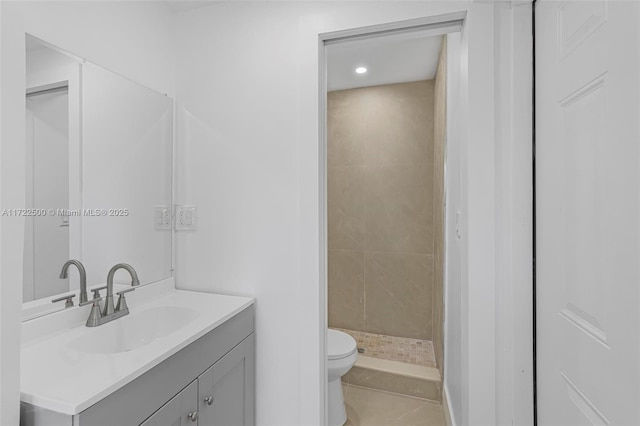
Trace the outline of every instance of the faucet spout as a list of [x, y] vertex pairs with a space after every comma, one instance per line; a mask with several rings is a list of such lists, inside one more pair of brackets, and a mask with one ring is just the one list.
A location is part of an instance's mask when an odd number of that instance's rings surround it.
[[107, 293], [103, 310], [103, 316], [112, 315], [115, 311], [113, 299], [113, 282], [115, 274], [119, 269], [125, 269], [130, 275], [132, 279], [131, 284], [132, 286], [136, 286], [140, 284], [137, 273], [133, 267], [128, 264], [123, 263], [119, 263], [112, 267], [108, 273], [107, 280]]
[[80, 276], [80, 303], [87, 302], [88, 298], [87, 294], [86, 277], [86, 271], [83, 265], [80, 261], [72, 259], [67, 261], [63, 266], [59, 278], [64, 279], [68, 278], [68, 268], [72, 265], [76, 266], [79, 272]]

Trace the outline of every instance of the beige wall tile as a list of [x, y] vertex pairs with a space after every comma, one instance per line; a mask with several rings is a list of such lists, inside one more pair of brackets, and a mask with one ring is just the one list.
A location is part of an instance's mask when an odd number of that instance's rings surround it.
[[[443, 201], [443, 172], [444, 146], [435, 144], [438, 128], [435, 96], [438, 88], [436, 80], [429, 80], [332, 92], [328, 94], [328, 203], [329, 273], [329, 321], [332, 326], [364, 330], [381, 334], [426, 339], [435, 338], [432, 323], [441, 317], [442, 306], [438, 307], [435, 299], [441, 300], [442, 288], [434, 288], [434, 275], [442, 272], [434, 267], [434, 256], [439, 255], [433, 241], [442, 237], [442, 230], [435, 228], [434, 221], [444, 220], [434, 206], [436, 196]], [[367, 320], [358, 327], [360, 311]], [[338, 250], [358, 251], [348, 256]], [[363, 269], [364, 280], [354, 271]], [[362, 291], [360, 299], [355, 296], [356, 291]], [[362, 266], [356, 262], [363, 258]]]
[[329, 166], [342, 165], [364, 165], [365, 133], [366, 105], [358, 91], [350, 90], [348, 91], [332, 92], [328, 94], [328, 128], [328, 156], [327, 160]]
[[328, 273], [328, 314], [329, 326], [354, 330], [362, 330], [364, 326], [364, 251], [329, 250], [328, 257], [329, 264]]
[[430, 340], [432, 336], [431, 324], [432, 318], [431, 314], [433, 293], [433, 257], [429, 255], [420, 255], [401, 253], [365, 252], [365, 289], [366, 295], [365, 318], [365, 331], [380, 334]]
[[411, 165], [365, 166], [364, 174], [365, 196], [365, 249], [369, 251], [386, 251], [431, 254], [433, 250], [433, 169], [429, 163]]
[[364, 177], [364, 166], [330, 166], [328, 170], [328, 249], [340, 249], [363, 250], [365, 242], [365, 220]]
[[366, 141], [365, 154], [365, 163], [370, 165], [409, 164], [421, 164], [433, 162], [433, 80], [410, 83], [380, 86], [368, 88], [369, 98], [368, 112], [366, 119], [365, 137]]

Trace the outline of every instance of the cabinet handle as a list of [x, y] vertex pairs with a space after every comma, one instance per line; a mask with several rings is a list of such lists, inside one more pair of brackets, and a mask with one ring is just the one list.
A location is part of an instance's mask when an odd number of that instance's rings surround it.
[[196, 422], [198, 419], [198, 412], [196, 411], [188, 414], [188, 418], [193, 422]]
[[213, 404], [214, 400], [215, 399], [211, 396], [207, 396], [209, 397], [205, 397], [204, 400], [205, 403], [210, 406]]

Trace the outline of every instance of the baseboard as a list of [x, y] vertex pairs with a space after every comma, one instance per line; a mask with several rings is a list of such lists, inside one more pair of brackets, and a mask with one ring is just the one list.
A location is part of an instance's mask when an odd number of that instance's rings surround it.
[[443, 388], [443, 397], [442, 404], [444, 409], [445, 419], [446, 426], [456, 426], [452, 416], [450, 407], [449, 402], [448, 393], [446, 385]]

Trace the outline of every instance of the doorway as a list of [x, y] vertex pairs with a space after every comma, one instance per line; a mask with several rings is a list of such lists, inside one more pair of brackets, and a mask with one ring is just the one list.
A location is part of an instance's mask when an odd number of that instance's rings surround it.
[[[322, 215], [325, 225], [323, 255], [326, 274], [323, 280], [328, 297], [328, 326], [355, 337], [359, 353], [354, 366], [342, 379], [348, 424], [367, 424], [383, 417], [390, 423], [412, 410], [421, 420], [444, 423], [446, 414], [442, 405], [444, 362], [445, 205], [447, 54], [460, 56], [459, 43], [447, 44], [447, 35], [461, 31], [464, 14], [391, 26], [332, 34], [323, 39], [321, 62], [326, 69], [322, 97], [325, 101], [322, 108], [325, 131], [322, 152], [326, 182]], [[450, 167], [460, 167], [455, 161]]]
[[[532, 195], [532, 14], [531, 3], [475, 4], [460, 13], [320, 35], [320, 160], [319, 165], [320, 197], [320, 323], [327, 327], [327, 192], [326, 95], [327, 89], [326, 42], [384, 33], [399, 28], [405, 29], [427, 24], [441, 24], [440, 31], [453, 19], [459, 20], [461, 28], [447, 34], [449, 72], [447, 100], [447, 122], [445, 246], [446, 252], [444, 298], [445, 302], [443, 407], [448, 409], [452, 424], [529, 424], [533, 422], [533, 365], [532, 240], [533, 236]], [[327, 372], [326, 329], [320, 326], [322, 369]]]
[[[25, 231], [25, 250], [23, 297], [23, 301], [29, 301], [66, 291], [69, 286], [68, 279], [52, 280], [48, 277], [58, 276], [60, 265], [66, 261], [69, 251], [69, 238], [68, 217], [46, 214], [46, 210], [52, 208], [66, 210], [69, 204], [69, 106], [68, 85], [66, 81], [40, 90], [36, 89], [29, 92], [26, 99], [26, 208], [35, 213], [27, 217]], [[45, 286], [37, 286], [36, 283], [49, 283]]]

